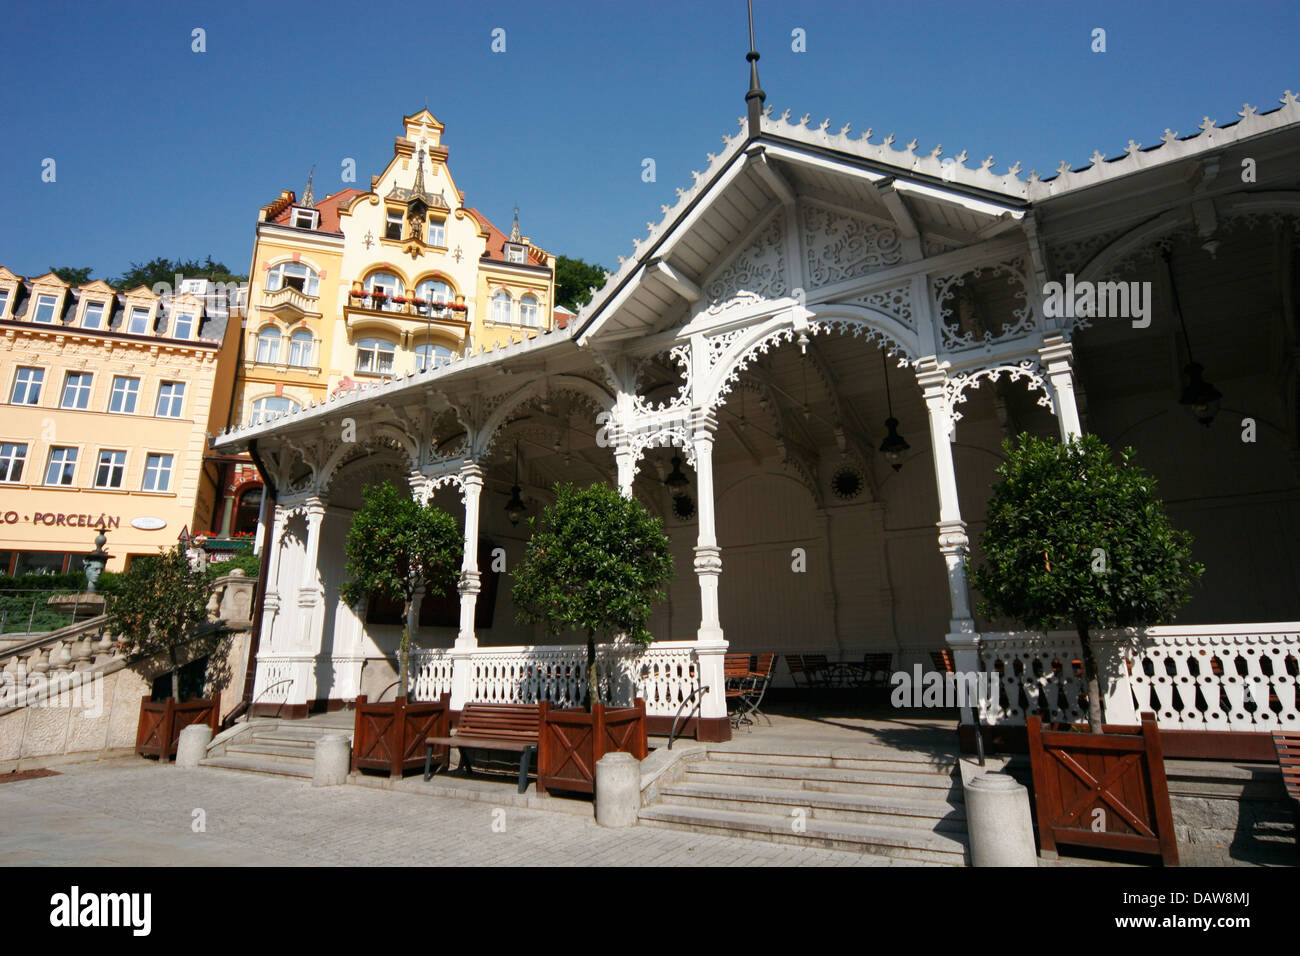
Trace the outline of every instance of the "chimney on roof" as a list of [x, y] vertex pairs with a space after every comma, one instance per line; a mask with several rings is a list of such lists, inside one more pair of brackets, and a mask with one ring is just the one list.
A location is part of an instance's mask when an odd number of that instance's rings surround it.
[[757, 65], [760, 55], [755, 49], [753, 25], [752, 0], [747, 0], [749, 25], [750, 49], [746, 57], [750, 65], [750, 85], [745, 97], [747, 105], [749, 137], [754, 137], [759, 134], [761, 117], [765, 100], [765, 94], [760, 86]]

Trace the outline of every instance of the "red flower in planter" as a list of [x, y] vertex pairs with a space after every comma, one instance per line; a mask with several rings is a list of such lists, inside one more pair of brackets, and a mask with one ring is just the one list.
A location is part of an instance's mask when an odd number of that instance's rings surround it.
[[415, 298], [411, 300], [413, 304], [419, 307], [422, 307], [428, 304], [424, 299], [419, 298]]
[[405, 304], [407, 301], [407, 299], [401, 296], [393, 296], [391, 301], [395, 303], [401, 304]]
[[457, 303], [448, 305], [448, 307], [454, 310], [459, 311], [467, 311], [468, 306], [464, 304]]

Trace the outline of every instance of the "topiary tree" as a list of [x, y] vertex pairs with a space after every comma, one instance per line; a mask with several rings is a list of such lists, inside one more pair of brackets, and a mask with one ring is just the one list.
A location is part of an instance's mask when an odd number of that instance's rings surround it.
[[1074, 627], [1080, 640], [1086, 677], [1090, 731], [1100, 734], [1104, 717], [1091, 636], [1092, 629], [1163, 624], [1185, 603], [1204, 568], [1191, 560], [1191, 536], [1172, 527], [1157, 496], [1155, 480], [1132, 463], [1133, 449], [1122, 450], [1118, 463], [1112, 461], [1110, 449], [1094, 434], [1067, 443], [1021, 435], [1017, 443], [1004, 441], [1005, 463], [997, 470], [1001, 480], [994, 485], [980, 546], [986, 563], [974, 571], [973, 582], [983, 595], [981, 613], [1009, 617], [1033, 629]]
[[171, 663], [172, 699], [179, 702], [180, 651], [206, 639], [212, 645], [206, 649], [209, 653], [219, 645], [219, 637], [207, 627], [206, 605], [209, 595], [209, 587], [204, 574], [193, 569], [185, 552], [177, 545], [161, 555], [147, 555], [134, 558], [129, 569], [117, 580], [109, 618], [109, 629], [125, 642], [129, 656], [151, 657], [165, 654]]
[[556, 503], [546, 508], [539, 528], [535, 519], [529, 518], [530, 536], [523, 559], [513, 572], [513, 596], [521, 623], [543, 623], [549, 634], [571, 629], [587, 633], [587, 689], [583, 702], [587, 710], [601, 697], [596, 669], [596, 635], [611, 636], [620, 633], [645, 646], [653, 640], [646, 627], [654, 603], [665, 598], [661, 589], [672, 577], [673, 563], [668, 540], [661, 527], [661, 520], [650, 515], [639, 503], [600, 483], [581, 490], [569, 484], [555, 485]]
[[407, 697], [409, 681], [409, 616], [417, 589], [444, 589], [455, 581], [462, 556], [462, 536], [455, 518], [438, 508], [421, 504], [387, 482], [363, 488], [363, 505], [355, 514], [345, 542], [348, 580], [340, 589], [344, 599], [355, 608], [372, 594], [403, 604], [402, 633], [399, 649], [399, 696]]

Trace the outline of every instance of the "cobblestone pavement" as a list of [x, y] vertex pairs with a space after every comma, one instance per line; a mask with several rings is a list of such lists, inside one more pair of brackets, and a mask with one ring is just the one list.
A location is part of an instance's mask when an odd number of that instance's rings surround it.
[[[7, 865], [115, 866], [401, 865], [888, 866], [897, 862], [882, 856], [769, 844], [750, 840], [644, 827], [610, 831], [578, 815], [510, 807], [494, 808], [492, 804], [351, 786], [315, 788], [305, 781], [209, 768], [181, 769], [133, 759], [65, 767], [59, 776], [0, 784], [0, 861]], [[195, 833], [195, 822], [201, 817], [206, 830]]]

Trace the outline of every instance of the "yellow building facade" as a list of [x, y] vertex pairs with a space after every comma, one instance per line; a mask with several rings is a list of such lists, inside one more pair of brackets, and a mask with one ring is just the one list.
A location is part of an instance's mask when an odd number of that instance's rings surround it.
[[[234, 397], [236, 422], [245, 425], [297, 410], [339, 392], [436, 367], [458, 357], [549, 331], [568, 314], [555, 309], [555, 258], [520, 233], [517, 214], [508, 232], [466, 203], [450, 172], [442, 124], [426, 109], [403, 118], [403, 134], [395, 139], [392, 159], [365, 189], [347, 188], [316, 200], [310, 177], [301, 197], [289, 189], [259, 211], [250, 275], [249, 302], [238, 356]], [[256, 526], [262, 491], [257, 472], [249, 459], [222, 459], [221, 505], [214, 511], [210, 530], [219, 538], [250, 534]]]
[[93, 548], [96, 526], [108, 529], [109, 571], [122, 571], [131, 555], [155, 554], [174, 543], [183, 529], [210, 525], [217, 499], [218, 470], [204, 464], [207, 437], [228, 425], [240, 325], [237, 298], [203, 280], [187, 280], [178, 290], [157, 294], [144, 286], [123, 292], [97, 280], [74, 288], [53, 273], [28, 279], [0, 266], [0, 514], [0, 574], [81, 571], [81, 557]]

